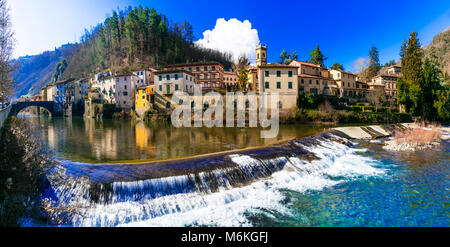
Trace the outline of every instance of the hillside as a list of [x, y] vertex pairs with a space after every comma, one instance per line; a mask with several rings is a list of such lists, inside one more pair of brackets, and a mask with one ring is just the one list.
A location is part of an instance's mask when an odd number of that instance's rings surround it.
[[38, 55], [20, 57], [12, 62], [17, 65], [17, 69], [13, 75], [14, 80], [16, 83], [16, 97], [29, 94], [33, 95], [40, 93], [40, 89], [49, 82], [57, 63], [63, 58], [69, 55], [73, 50], [73, 45], [68, 44], [56, 49], [53, 51], [47, 51]]
[[445, 30], [434, 37], [432, 43], [424, 48], [425, 53], [425, 57], [427, 57], [439, 66], [443, 73], [448, 86], [450, 83], [450, 27], [445, 29]]
[[140, 6], [133, 8], [129, 7], [126, 11], [113, 11], [111, 17], [106, 18], [105, 22], [86, 32], [72, 54], [67, 59], [68, 66], [62, 75], [64, 79], [90, 76], [93, 73], [109, 68], [116, 70], [122, 67], [139, 67], [148, 66], [157, 67], [169, 64], [204, 61], [215, 61], [220, 62], [227, 68], [231, 68], [231, 55], [214, 50], [202, 48], [194, 45], [193, 28], [186, 20], [181, 23], [171, 23], [168, 18], [152, 9]]
[[65, 45], [53, 51], [48, 51], [39, 55], [22, 57], [13, 62], [19, 66], [13, 76], [17, 86], [17, 97], [29, 94], [36, 94], [40, 92], [40, 88], [50, 81], [56, 65], [64, 57], [67, 62], [67, 67], [59, 79], [77, 78], [88, 77], [97, 72], [110, 68], [114, 71], [125, 67], [138, 68], [145, 66], [159, 67], [170, 64], [203, 61], [216, 61], [222, 63], [227, 68], [231, 68], [231, 54], [225, 54], [215, 50], [203, 48], [194, 45], [193, 28], [187, 21], [180, 23], [170, 23], [168, 18], [152, 9], [139, 6], [122, 11], [113, 11], [111, 17], [106, 18], [105, 22], [86, 32], [81, 39], [80, 43], [76, 44]]

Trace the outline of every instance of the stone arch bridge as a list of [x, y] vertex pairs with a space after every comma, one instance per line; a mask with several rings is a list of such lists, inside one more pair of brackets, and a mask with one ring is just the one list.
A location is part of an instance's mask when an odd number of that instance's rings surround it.
[[11, 109], [10, 114], [13, 114], [15, 116], [22, 110], [28, 107], [36, 106], [37, 107], [41, 107], [46, 109], [55, 117], [63, 116], [64, 114], [64, 107], [62, 103], [58, 103], [51, 101], [32, 101], [28, 102], [17, 102], [13, 104]]

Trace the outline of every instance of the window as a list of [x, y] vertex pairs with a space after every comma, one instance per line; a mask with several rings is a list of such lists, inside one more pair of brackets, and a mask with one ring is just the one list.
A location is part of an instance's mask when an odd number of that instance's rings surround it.
[[281, 77], [281, 71], [277, 71], [277, 77]]
[[265, 71], [265, 77], [269, 77], [269, 71]]
[[288, 88], [291, 89], [292, 89], [292, 85], [293, 83], [292, 82], [288, 82]]
[[178, 74], [176, 74], [174, 76], [176, 81], [177, 79], [178, 81]]
[[159, 91], [162, 91], [162, 85], [159, 85]]
[[277, 89], [280, 89], [281, 87], [281, 82], [277, 82]]
[[200, 71], [199, 67], [196, 67], [196, 71]]
[[316, 85], [319, 85], [319, 80], [316, 80]]
[[127, 85], [124, 85], [124, 89], [127, 89]]
[[189, 68], [189, 72], [192, 72], [192, 68]]
[[290, 71], [288, 73], [288, 77], [292, 77], [293, 73], [294, 72]]
[[212, 66], [212, 71], [215, 71], [215, 66]]
[[166, 75], [166, 80], [170, 80], [170, 75]]
[[123, 91], [123, 96], [127, 96], [128, 94], [129, 93], [125, 91], [124, 93]]
[[175, 90], [178, 90], [179, 89], [179, 85], [177, 84], [175, 84]]
[[215, 74], [212, 74], [212, 79], [215, 79]]
[[265, 82], [265, 88], [268, 89], [269, 87], [269, 82]]
[[301, 83], [304, 84], [304, 79], [301, 79]]
[[208, 67], [205, 66], [204, 69], [204, 71], [208, 71]]
[[312, 80], [310, 78], [309, 83], [310, 84], [312, 84]]

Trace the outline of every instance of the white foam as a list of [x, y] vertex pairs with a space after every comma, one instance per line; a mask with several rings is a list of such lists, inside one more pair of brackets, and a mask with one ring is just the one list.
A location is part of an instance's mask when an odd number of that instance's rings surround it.
[[[294, 157], [280, 157], [270, 160], [261, 160], [245, 155], [229, 155], [230, 159], [239, 166], [243, 173], [253, 174], [257, 166], [266, 166], [272, 164], [284, 164], [283, 169], [275, 172], [270, 176], [242, 187], [233, 188], [224, 175], [224, 170], [215, 170], [213, 176], [221, 178], [219, 192], [212, 192], [210, 188], [203, 190], [193, 190], [181, 193], [163, 194], [153, 197], [147, 196], [130, 198], [130, 201], [114, 197], [111, 203], [106, 204], [102, 203], [94, 204], [88, 202], [84, 199], [74, 200], [81, 203], [80, 214], [74, 218], [73, 223], [77, 226], [176, 226], [199, 225], [236, 226], [247, 226], [252, 225], [246, 217], [246, 213], [257, 213], [263, 209], [274, 210], [282, 214], [290, 215], [289, 210], [279, 203], [283, 198], [281, 188], [304, 193], [310, 190], [321, 190], [327, 187], [331, 187], [349, 180], [369, 176], [379, 176], [385, 174], [385, 170], [379, 167], [379, 162], [371, 158], [357, 154], [368, 150], [352, 148], [340, 143], [327, 140], [319, 140], [319, 144], [311, 147], [296, 143], [319, 158], [310, 162]], [[118, 182], [113, 184], [113, 188], [117, 192], [135, 193], [140, 190], [156, 186], [182, 188], [193, 175], [173, 177], [132, 182]], [[75, 188], [68, 191], [75, 191], [72, 196], [84, 198], [80, 195], [88, 192], [87, 186], [69, 185]], [[200, 173], [201, 186], [207, 186], [207, 177], [205, 173]], [[59, 196], [72, 197], [67, 191], [65, 194], [60, 193]]]

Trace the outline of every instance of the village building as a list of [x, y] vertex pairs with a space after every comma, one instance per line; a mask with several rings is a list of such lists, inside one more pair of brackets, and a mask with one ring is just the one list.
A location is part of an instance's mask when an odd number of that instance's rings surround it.
[[137, 87], [145, 87], [150, 85], [154, 85], [154, 72], [156, 72], [158, 70], [151, 68], [147, 69], [145, 69], [137, 71], [134, 71], [133, 74], [137, 76]]
[[195, 75], [193, 73], [183, 70], [166, 70], [155, 72], [155, 78], [154, 78], [156, 89], [156, 93], [163, 95], [172, 95], [176, 91], [184, 92], [192, 95], [193, 94], [201, 90], [201, 85], [197, 84], [196, 83]]
[[236, 73], [231, 71], [225, 71], [224, 74], [223, 83], [224, 81], [225, 86], [227, 89], [236, 88], [238, 83], [238, 77]]
[[398, 78], [402, 76], [401, 70], [401, 66], [397, 65], [394, 65], [389, 67], [385, 70], [380, 72], [380, 74], [372, 78], [372, 85], [384, 86], [385, 95], [387, 100], [395, 100], [397, 97], [397, 82]]
[[135, 96], [136, 94], [135, 103], [135, 110], [137, 114], [141, 117], [149, 110], [152, 108], [154, 102], [155, 90], [155, 85], [151, 85], [149, 86], [136, 88], [136, 91]]
[[334, 69], [330, 69], [330, 73], [331, 77], [335, 80], [337, 85], [339, 89], [339, 97], [349, 98], [353, 98], [356, 94], [356, 81], [357, 75], [342, 70]]
[[279, 108], [284, 110], [293, 108], [297, 106], [298, 92], [298, 67], [294, 66], [279, 64], [267, 64], [258, 66], [258, 76], [259, 80], [258, 84], [259, 86], [258, 93], [266, 93], [269, 95], [272, 93], [279, 93], [279, 100], [278, 104]]
[[68, 80], [59, 81], [55, 83], [55, 93], [53, 101], [57, 102], [58, 103], [64, 103], [66, 98], [65, 97], [66, 93], [65, 93], [67, 85], [72, 83], [76, 79], [66, 79]]
[[319, 95], [336, 96], [339, 92], [338, 87], [335, 80], [331, 78], [328, 69], [327, 69], [315, 64], [293, 60], [289, 65], [298, 67], [298, 73], [299, 93], [311, 93], [315, 95]]
[[115, 103], [117, 108], [124, 110], [130, 110], [134, 106], [135, 100], [134, 102], [135, 96], [135, 88], [137, 87], [137, 83], [138, 77], [131, 73], [123, 73], [121, 74], [117, 74], [111, 78], [114, 80], [113, 85], [115, 85]]
[[169, 65], [164, 68], [164, 70], [183, 70], [193, 74], [196, 83], [201, 85], [203, 92], [205, 92], [217, 89], [222, 89], [226, 88], [224, 81], [224, 66], [218, 62], [198, 62], [200, 63], [179, 64], [173, 65]]
[[54, 83], [50, 83], [46, 85], [47, 97], [47, 101], [54, 101], [56, 93], [56, 87]]

